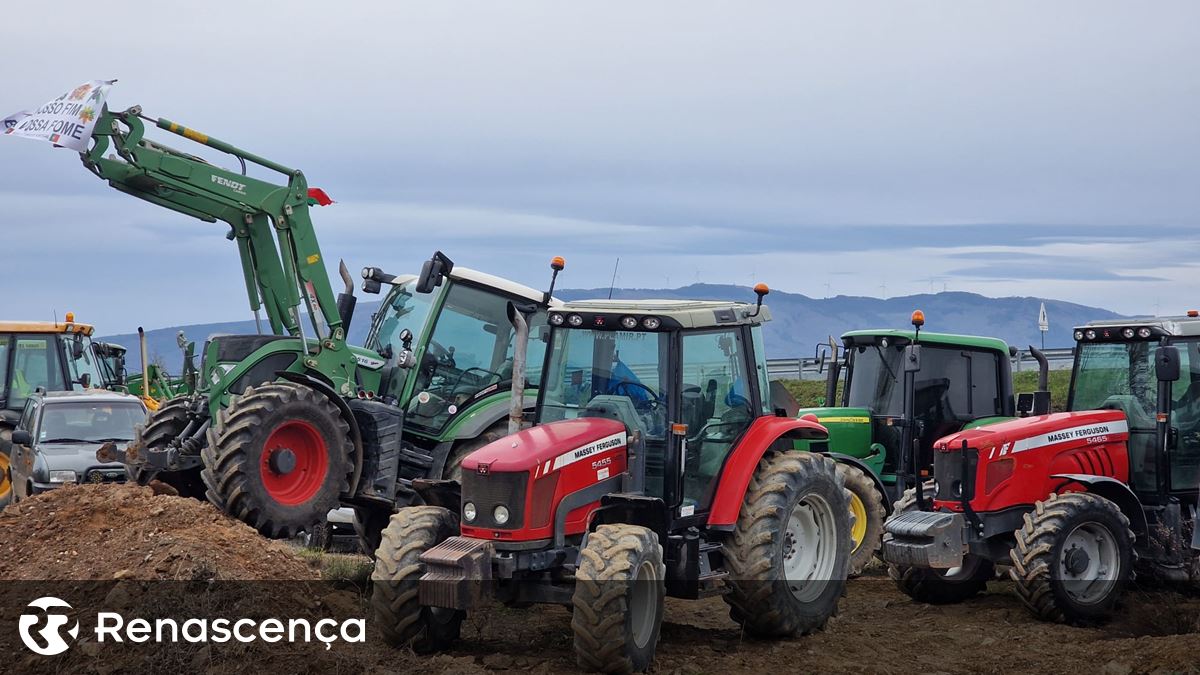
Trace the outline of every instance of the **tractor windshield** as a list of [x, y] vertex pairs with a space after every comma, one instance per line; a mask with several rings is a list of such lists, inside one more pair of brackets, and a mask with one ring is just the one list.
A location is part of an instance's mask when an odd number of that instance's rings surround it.
[[[481, 395], [507, 395], [511, 386], [515, 331], [507, 315], [508, 297], [488, 288], [453, 280], [422, 347], [418, 352], [420, 361], [416, 368], [415, 380], [407, 407], [406, 423], [417, 425], [432, 433], [440, 432], [466, 404]], [[540, 334], [546, 323], [545, 311], [540, 311], [529, 320], [530, 335], [526, 356], [526, 382], [538, 383], [545, 346]]]
[[[1070, 410], [1116, 409], [1124, 412], [1130, 431], [1130, 459], [1133, 481], [1138, 490], [1153, 491], [1156, 484], [1155, 450], [1156, 446], [1157, 380], [1154, 361], [1155, 342], [1084, 343], [1078, 346], [1069, 405]], [[1176, 341], [1181, 356], [1181, 378], [1173, 383], [1171, 393], [1171, 423], [1176, 441], [1169, 451], [1171, 490], [1194, 490], [1200, 477], [1200, 343], [1193, 341]]]
[[590, 404], [603, 404], [611, 407], [631, 430], [640, 431], [649, 440], [665, 438], [669, 376], [667, 372], [669, 337], [666, 333], [596, 331], [584, 329], [559, 329], [552, 332], [548, 370], [543, 379], [545, 390], [539, 399], [538, 420], [542, 423], [579, 417]]
[[50, 391], [61, 391], [65, 388], [59, 341], [62, 336], [58, 334], [18, 334], [14, 335], [0, 335], [0, 373], [4, 373], [3, 386], [0, 395], [4, 400], [4, 408], [11, 410], [21, 410], [28, 396], [40, 387]]
[[903, 410], [902, 363], [903, 347], [899, 345], [882, 346], [878, 343], [857, 346], [852, 353], [851, 376], [848, 383], [847, 406], [870, 409], [876, 416], [900, 416]]
[[389, 345], [394, 353], [398, 353], [403, 346], [399, 336], [404, 329], [408, 329], [414, 336], [414, 345], [418, 342], [434, 298], [434, 294], [416, 294], [415, 287], [417, 282], [415, 278], [407, 282], [394, 286], [385, 298], [380, 308], [374, 317], [372, 327], [365, 344], [367, 348], [379, 351]]

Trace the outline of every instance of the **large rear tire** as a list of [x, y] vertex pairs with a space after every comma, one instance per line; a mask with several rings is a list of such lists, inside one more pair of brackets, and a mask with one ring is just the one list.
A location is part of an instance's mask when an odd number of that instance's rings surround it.
[[401, 647], [411, 644], [416, 651], [427, 652], [447, 649], [459, 636], [464, 612], [441, 608], [423, 607], [419, 600], [419, 581], [426, 568], [419, 558], [422, 554], [458, 532], [457, 518], [449, 509], [427, 506], [404, 507], [393, 515], [383, 532], [380, 546], [375, 553], [376, 561], [371, 577], [373, 584], [371, 604], [375, 620], [386, 642], [393, 646]]
[[883, 495], [876, 489], [874, 481], [859, 468], [848, 464], [837, 463], [838, 473], [850, 495], [850, 508], [854, 519], [851, 529], [852, 546], [849, 575], [859, 575], [867, 564], [880, 550], [887, 512]]
[[1112, 501], [1090, 493], [1050, 494], [1047, 499], [1035, 503], [1033, 510], [1025, 515], [1023, 527], [1015, 532], [1016, 544], [1010, 553], [1013, 566], [1010, 571], [1018, 596], [1034, 616], [1042, 620], [1086, 625], [1106, 619], [1117, 602], [1123, 586], [1132, 576], [1134, 533], [1130, 530], [1128, 519]]
[[[996, 576], [993, 562], [967, 553], [960, 567], [948, 569], [903, 566], [888, 564], [888, 574], [899, 590], [916, 601], [936, 605], [944, 605], [960, 603], [986, 590], [988, 582]], [[917, 509], [915, 489], [909, 488], [894, 505], [893, 516]], [[922, 486], [926, 495], [932, 495], [935, 487], [931, 481]]]
[[851, 549], [849, 497], [832, 459], [807, 452], [769, 452], [761, 460], [747, 490], [735, 529], [724, 547], [731, 592], [722, 597], [731, 606], [730, 615], [750, 633], [762, 637], [783, 637], [808, 634], [823, 628], [836, 611], [845, 586]]
[[585, 670], [610, 673], [632, 673], [646, 670], [653, 658], [660, 633], [664, 609], [665, 571], [662, 548], [655, 532], [645, 527], [622, 524], [599, 525], [588, 537], [587, 545], [580, 554], [573, 599], [572, 629], [574, 634], [574, 649], [578, 665]]
[[353, 469], [348, 425], [337, 408], [323, 394], [300, 384], [281, 382], [246, 388], [243, 394], [234, 396], [209, 430], [207, 447], [202, 451], [204, 480], [208, 499], [226, 513], [247, 523], [269, 538], [288, 538], [326, 521], [328, 512], [337, 506], [340, 493], [348, 490]]

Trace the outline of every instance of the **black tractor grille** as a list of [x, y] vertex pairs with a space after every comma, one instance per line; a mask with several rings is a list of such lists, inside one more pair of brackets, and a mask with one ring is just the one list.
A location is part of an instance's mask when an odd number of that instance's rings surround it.
[[[475, 504], [477, 515], [473, 522], [463, 522], [467, 525], [495, 529], [517, 529], [522, 528], [525, 508], [525, 498], [528, 474], [524, 472], [506, 472], [482, 474], [464, 469], [462, 484], [462, 500], [464, 505], [468, 502]], [[504, 505], [509, 511], [509, 520], [503, 525], [495, 523], [494, 510], [497, 505]]]
[[964, 451], [960, 446], [946, 451], [938, 450], [934, 452], [933, 475], [937, 485], [937, 500], [958, 501], [964, 497], [971, 500], [974, 496], [973, 478], [975, 474], [978, 454], [976, 450], [970, 448], [966, 449], [966, 463], [964, 472]]
[[127, 475], [125, 469], [92, 469], [85, 472], [84, 477], [84, 482], [97, 484], [106, 483], [122, 483], [126, 481]]

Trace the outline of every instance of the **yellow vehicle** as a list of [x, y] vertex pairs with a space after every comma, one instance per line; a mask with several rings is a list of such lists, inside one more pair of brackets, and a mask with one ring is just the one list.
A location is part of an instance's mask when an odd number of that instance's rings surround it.
[[9, 466], [12, 430], [18, 421], [26, 400], [35, 390], [54, 391], [77, 391], [104, 386], [105, 382], [91, 340], [94, 326], [76, 322], [73, 313], [68, 313], [64, 322], [0, 321], [0, 509], [11, 501], [11, 474]]

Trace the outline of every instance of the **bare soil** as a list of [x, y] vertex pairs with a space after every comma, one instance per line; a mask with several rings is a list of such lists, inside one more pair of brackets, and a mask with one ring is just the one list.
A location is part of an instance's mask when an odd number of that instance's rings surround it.
[[[758, 641], [742, 634], [719, 597], [696, 602], [670, 600], [653, 673], [1007, 673], [1104, 674], [1200, 672], [1200, 597], [1148, 587], [1129, 592], [1117, 617], [1105, 626], [1082, 628], [1037, 622], [1026, 613], [1005, 581], [992, 582], [987, 593], [960, 605], [939, 607], [915, 603], [902, 594], [877, 569], [849, 583], [839, 614], [818, 634], [784, 641]], [[317, 563], [286, 544], [266, 541], [253, 530], [218, 513], [212, 506], [131, 486], [71, 487], [24, 502], [0, 515], [0, 575], [11, 580], [108, 580], [106, 604], [135, 602], [154, 580], [296, 580], [280, 584], [272, 600], [276, 613], [369, 617], [365, 586], [321, 583]], [[428, 657], [386, 647], [372, 631], [367, 645], [334, 644], [333, 649], [271, 645], [184, 646], [171, 650], [108, 649], [108, 645], [87, 645], [52, 663], [25, 653], [11, 661], [25, 671], [118, 673], [175, 670], [215, 673], [311, 672], [390, 673], [573, 672], [569, 610], [559, 607], [509, 608], [496, 606], [472, 614], [463, 626], [463, 638], [451, 652]], [[247, 612], [246, 599], [216, 599], [223, 613]]]

